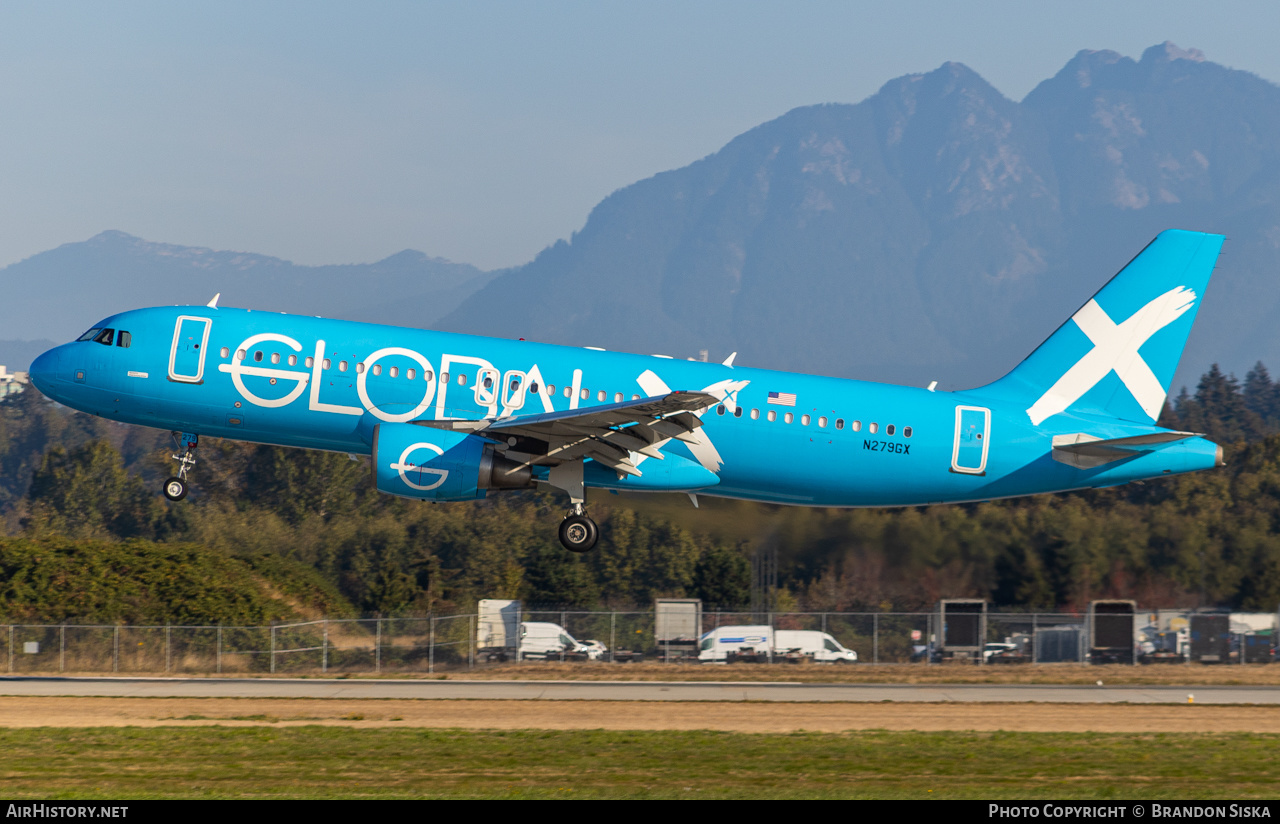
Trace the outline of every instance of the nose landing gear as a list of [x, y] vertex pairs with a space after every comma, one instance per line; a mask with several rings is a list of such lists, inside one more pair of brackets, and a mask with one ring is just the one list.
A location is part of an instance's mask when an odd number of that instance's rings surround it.
[[198, 435], [189, 433], [174, 433], [179, 447], [183, 450], [181, 455], [175, 454], [171, 457], [179, 462], [178, 474], [165, 480], [162, 491], [166, 498], [175, 502], [183, 500], [189, 491], [186, 480], [187, 473], [197, 464], [193, 454], [198, 445]]

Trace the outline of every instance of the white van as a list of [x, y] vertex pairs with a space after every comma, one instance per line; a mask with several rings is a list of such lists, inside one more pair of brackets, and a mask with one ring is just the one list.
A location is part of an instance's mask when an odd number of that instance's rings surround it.
[[837, 663], [852, 663], [857, 661], [857, 653], [844, 647], [829, 634], [817, 631], [776, 630], [766, 625], [748, 626], [723, 626], [706, 633], [701, 638], [698, 657], [700, 662], [719, 663], [745, 659], [760, 662], [771, 660], [784, 660], [788, 655], [808, 658], [816, 662]]
[[793, 653], [810, 658], [816, 662], [839, 663], [854, 663], [858, 660], [857, 653], [844, 647], [828, 633], [817, 631], [775, 630], [774, 655], [785, 655]]
[[581, 659], [596, 660], [601, 658], [606, 650], [603, 644], [596, 642], [589, 644], [580, 643], [558, 624], [546, 622], [521, 622], [519, 652], [520, 659], [558, 659], [563, 654]]
[[728, 626], [718, 627], [702, 635], [699, 646], [698, 660], [702, 662], [722, 662], [745, 657], [754, 657], [758, 660], [767, 660], [773, 645], [773, 628], [765, 625], [753, 626]]

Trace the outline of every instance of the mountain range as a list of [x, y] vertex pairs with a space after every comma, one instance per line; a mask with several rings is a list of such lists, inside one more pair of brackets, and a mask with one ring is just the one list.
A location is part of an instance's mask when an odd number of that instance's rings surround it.
[[600, 202], [579, 232], [553, 244], [524, 266], [491, 273], [409, 251], [369, 265], [302, 267], [271, 257], [151, 243], [113, 231], [0, 269], [10, 299], [0, 311], [0, 337], [66, 339], [110, 309], [203, 300], [220, 290], [225, 304], [682, 356], [708, 350], [714, 360], [739, 351], [737, 363], [869, 379], [960, 388], [990, 381], [1014, 366], [1160, 231], [1172, 227], [1220, 232], [1229, 238], [1175, 383], [1191, 383], [1214, 362], [1242, 375], [1257, 360], [1280, 365], [1280, 337], [1270, 331], [1280, 297], [1280, 86], [1209, 61], [1197, 51], [1166, 43], [1147, 50], [1138, 61], [1110, 51], [1082, 51], [1020, 102], [1010, 100], [962, 63], [892, 80], [863, 102], [800, 107], [737, 137], [709, 157], [625, 187]]

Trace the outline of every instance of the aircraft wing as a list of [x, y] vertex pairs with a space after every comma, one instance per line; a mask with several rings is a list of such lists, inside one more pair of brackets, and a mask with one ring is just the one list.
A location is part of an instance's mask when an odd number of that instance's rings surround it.
[[1199, 436], [1199, 433], [1183, 432], [1169, 430], [1113, 439], [1104, 440], [1082, 433], [1054, 436], [1051, 456], [1054, 460], [1081, 468], [1092, 468], [1147, 452], [1162, 445]]
[[665, 394], [582, 409], [483, 420], [421, 421], [420, 425], [470, 432], [508, 445], [507, 456], [527, 464], [552, 465], [588, 457], [623, 474], [641, 475], [633, 455], [664, 459], [660, 446], [672, 438], [696, 444], [701, 440], [693, 433], [703, 425], [697, 414], [720, 402], [720, 398], [702, 391], [673, 391]]

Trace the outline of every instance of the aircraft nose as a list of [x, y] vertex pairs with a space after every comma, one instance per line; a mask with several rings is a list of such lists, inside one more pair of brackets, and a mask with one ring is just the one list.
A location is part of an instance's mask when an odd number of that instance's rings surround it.
[[50, 395], [53, 382], [59, 374], [62, 355], [59, 347], [47, 351], [36, 358], [29, 368], [29, 377], [32, 383], [45, 395]]

